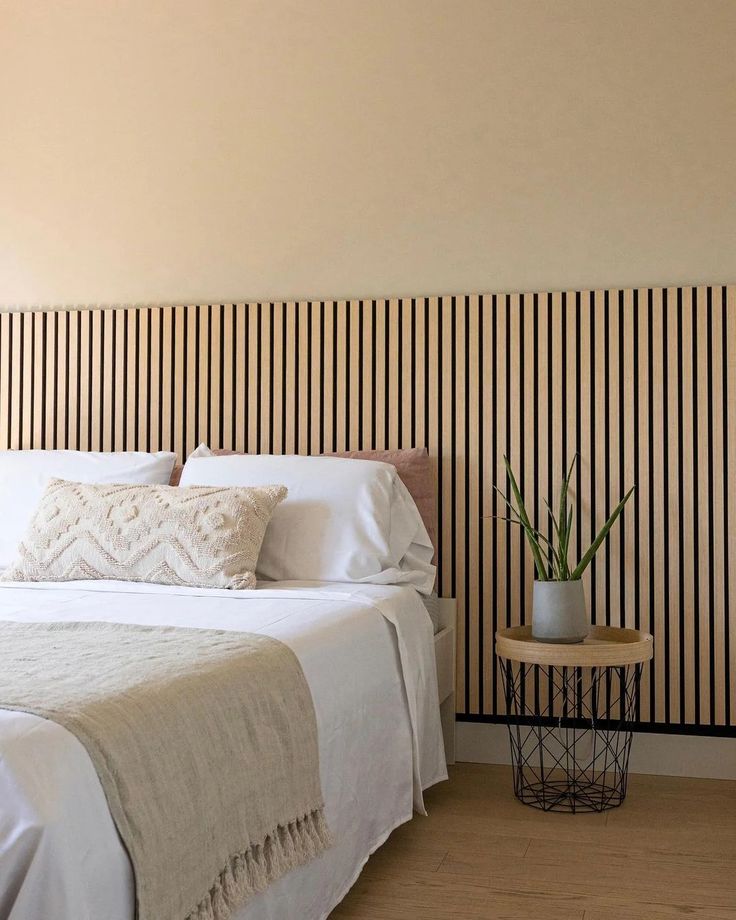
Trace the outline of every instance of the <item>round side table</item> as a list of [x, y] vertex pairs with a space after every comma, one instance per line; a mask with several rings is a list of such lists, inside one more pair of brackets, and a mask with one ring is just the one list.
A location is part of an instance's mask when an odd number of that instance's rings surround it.
[[497, 631], [495, 648], [500, 660], [507, 709], [515, 794], [522, 803], [547, 811], [577, 812], [602, 811], [621, 805], [626, 795], [629, 756], [632, 739], [631, 723], [635, 717], [639, 684], [643, 665], [653, 657], [653, 636], [638, 630], [593, 626], [584, 642], [576, 644], [550, 644], [532, 639], [530, 625]]

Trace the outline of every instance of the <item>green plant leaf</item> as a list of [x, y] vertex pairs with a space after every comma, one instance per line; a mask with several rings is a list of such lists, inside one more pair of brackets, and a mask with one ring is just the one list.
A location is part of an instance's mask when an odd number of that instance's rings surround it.
[[568, 554], [569, 542], [568, 499], [569, 486], [577, 458], [577, 451], [573, 456], [567, 473], [563, 479], [560, 495], [558, 522], [558, 531], [560, 566], [561, 567], [560, 578], [564, 580], [569, 578]]
[[[516, 504], [516, 511], [525, 529], [528, 539], [534, 530], [531, 524], [521, 494], [508, 458], [504, 455], [504, 461], [507, 472]], [[540, 579], [547, 580], [547, 573], [538, 541], [534, 539], [529, 540], [537, 573]]]
[[572, 526], [574, 506], [570, 505], [568, 515], [566, 526], [566, 536], [564, 550], [564, 558], [566, 575], [566, 579], [570, 579], [570, 573], [568, 561], [570, 538], [572, 531]]
[[[494, 485], [493, 486], [514, 517], [509, 518], [502, 515], [487, 515], [486, 518], [502, 520], [511, 523], [518, 524], [526, 529], [527, 526], [520, 517], [510, 501], [499, 488], [498, 486]], [[552, 545], [548, 538], [537, 529], [533, 527], [529, 524], [531, 531], [536, 539], [542, 541], [551, 548]]]
[[636, 486], [633, 486], [619, 503], [601, 529], [594, 541], [588, 549], [572, 573], [571, 580], [579, 580], [585, 570], [607, 536], [611, 528], [623, 510], [626, 503], [634, 491]]
[[562, 580], [564, 577], [562, 573], [563, 567], [561, 552], [564, 540], [562, 531], [559, 523], [547, 501], [543, 499], [543, 502], [547, 509], [549, 517], [551, 521], [553, 530], [553, 538], [556, 537], [557, 541], [557, 549], [555, 549], [552, 542], [548, 541], [550, 547], [554, 553], [554, 557], [556, 570], [554, 574], [556, 580]]
[[[559, 557], [557, 551], [547, 537], [538, 531], [533, 529], [529, 530], [519, 518], [512, 518], [501, 515], [488, 515], [487, 518], [494, 519], [522, 527], [524, 530], [528, 540], [536, 542], [539, 547], [540, 554], [544, 554], [544, 550], [538, 541], [542, 541], [546, 545], [547, 549], [552, 555], [555, 564], [558, 564]], [[554, 579], [544, 579], [548, 581]]]

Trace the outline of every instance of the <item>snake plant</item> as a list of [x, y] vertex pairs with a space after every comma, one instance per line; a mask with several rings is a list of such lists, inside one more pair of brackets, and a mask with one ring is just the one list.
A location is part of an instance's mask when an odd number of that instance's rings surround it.
[[568, 501], [570, 483], [577, 457], [576, 453], [562, 482], [557, 515], [552, 509], [548, 502], [544, 500], [552, 525], [552, 540], [548, 539], [541, 531], [532, 525], [508, 457], [503, 457], [511, 489], [511, 498], [504, 494], [498, 487], [494, 486], [509, 510], [511, 516], [501, 516], [500, 519], [521, 526], [531, 548], [538, 581], [560, 581], [579, 580], [607, 536], [634, 490], [632, 486], [610, 515], [590, 546], [572, 569], [568, 560], [573, 518], [573, 507]]

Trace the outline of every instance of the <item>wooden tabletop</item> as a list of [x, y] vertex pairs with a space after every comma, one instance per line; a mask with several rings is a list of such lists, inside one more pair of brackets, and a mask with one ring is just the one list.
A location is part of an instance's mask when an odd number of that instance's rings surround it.
[[592, 625], [588, 636], [582, 643], [570, 644], [547, 643], [535, 640], [531, 634], [531, 626], [520, 626], [496, 631], [496, 651], [499, 657], [525, 663], [569, 667], [597, 667], [620, 666], [645, 662], [651, 659], [653, 654], [653, 635], [638, 630]]

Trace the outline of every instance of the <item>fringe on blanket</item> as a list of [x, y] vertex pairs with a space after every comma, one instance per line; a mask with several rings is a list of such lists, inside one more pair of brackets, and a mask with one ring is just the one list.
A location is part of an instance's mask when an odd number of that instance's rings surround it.
[[322, 807], [313, 811], [285, 825], [280, 825], [260, 844], [253, 844], [242, 852], [232, 856], [206, 896], [184, 920], [228, 920], [235, 909], [241, 906], [251, 897], [293, 869], [300, 867], [319, 855], [332, 844]]

